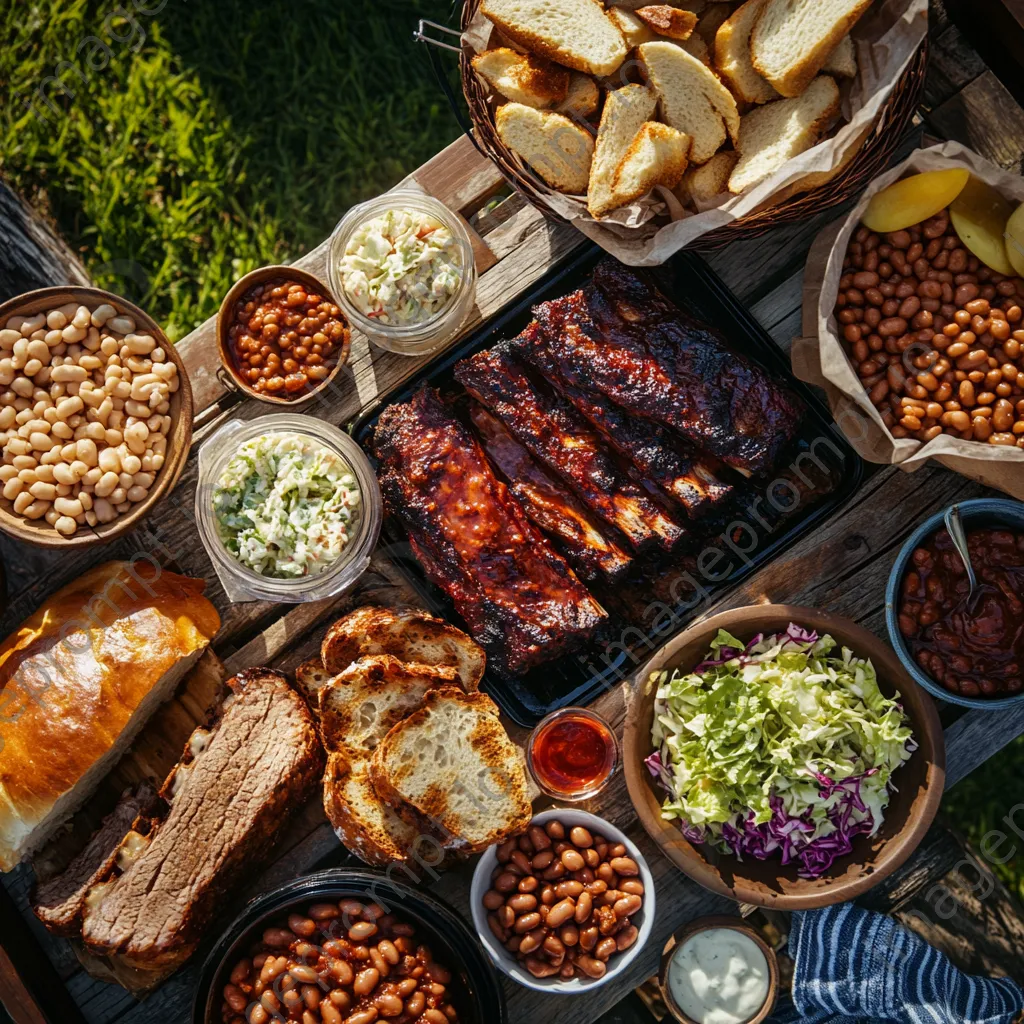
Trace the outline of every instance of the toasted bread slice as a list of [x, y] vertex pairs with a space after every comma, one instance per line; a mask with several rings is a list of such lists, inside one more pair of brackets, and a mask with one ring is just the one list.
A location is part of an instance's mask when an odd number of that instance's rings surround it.
[[638, 53], [649, 80], [659, 97], [662, 118], [666, 124], [693, 137], [690, 161], [699, 164], [706, 162], [725, 142], [727, 135], [735, 141], [739, 132], [739, 112], [734, 97], [712, 72], [699, 60], [675, 44], [664, 42], [652, 42], [639, 46]]
[[627, 44], [631, 50], [646, 42], [653, 41], [658, 38], [658, 34], [642, 20], [635, 11], [619, 6], [611, 7], [608, 13], [613, 21], [623, 34]]
[[695, 13], [665, 5], [652, 5], [637, 9], [636, 14], [639, 19], [660, 35], [678, 40], [686, 40], [692, 35], [697, 23], [697, 17]]
[[334, 623], [327, 632], [321, 647], [321, 655], [324, 667], [330, 677], [336, 676], [362, 657], [369, 655], [390, 655], [402, 661], [422, 665], [451, 667], [456, 670], [460, 684], [467, 690], [476, 690], [484, 674], [486, 659], [484, 652], [468, 635], [444, 621], [417, 610], [397, 611], [379, 606], [367, 605], [352, 612]]
[[730, 176], [728, 189], [737, 194], [756, 185], [774, 173], [790, 159], [812, 147], [826, 131], [840, 110], [840, 93], [834, 79], [828, 76], [818, 76], [800, 97], [779, 100], [754, 109], [742, 117], [738, 149], [740, 157]]
[[318, 707], [319, 693], [331, 680], [332, 674], [326, 671], [321, 658], [317, 657], [302, 663], [295, 669], [294, 674], [296, 688], [315, 711]]
[[394, 725], [422, 706], [426, 694], [435, 687], [458, 685], [459, 677], [456, 668], [405, 663], [390, 655], [368, 655], [354, 662], [319, 692], [319, 709], [323, 743], [328, 751], [368, 757]]
[[372, 783], [370, 761], [365, 759], [351, 759], [344, 754], [332, 753], [328, 757], [323, 783], [323, 801], [325, 813], [339, 839], [346, 848], [368, 864], [379, 866], [405, 862], [419, 837], [424, 834], [424, 828], [405, 821], [377, 795]]
[[847, 34], [839, 43], [826, 60], [822, 68], [822, 73], [849, 78], [855, 78], [858, 68], [856, 56], [856, 50], [852, 36]]
[[751, 57], [754, 68], [785, 97], [797, 97], [808, 87], [842, 39], [870, 6], [870, 0], [767, 0], [751, 33]]
[[483, 0], [481, 10], [508, 38], [530, 52], [575, 70], [598, 75], [609, 75], [623, 63], [628, 51], [622, 35], [595, 0]]
[[586, 191], [594, 150], [594, 141], [590, 133], [563, 115], [548, 111], [540, 111], [515, 102], [500, 107], [496, 115], [496, 129], [503, 143], [526, 163], [551, 187], [560, 191], [576, 195]]
[[600, 103], [600, 91], [596, 82], [588, 75], [578, 72], [571, 72], [567, 96], [555, 109], [557, 113], [563, 113], [573, 118], [588, 119], [596, 113]]
[[589, 181], [588, 196], [588, 209], [593, 217], [598, 218], [623, 205], [614, 194], [615, 175], [622, 160], [641, 127], [652, 118], [656, 107], [656, 96], [649, 88], [639, 85], [628, 85], [608, 93], [602, 114]]
[[624, 205], [647, 194], [658, 184], [673, 189], [678, 185], [687, 165], [691, 141], [690, 137], [666, 125], [656, 122], [646, 122], [634, 139], [617, 170], [613, 187], [614, 196]]
[[750, 34], [757, 19], [761, 13], [765, 0], [746, 0], [719, 28], [714, 41], [714, 65], [718, 72], [737, 98], [748, 104], [761, 104], [779, 98], [779, 92], [754, 69], [750, 56]]
[[522, 54], [509, 48], [501, 47], [473, 56], [472, 63], [474, 69], [495, 90], [507, 99], [540, 109], [551, 107], [565, 100], [568, 93], [569, 71], [529, 54]]
[[375, 790], [402, 814], [435, 824], [447, 847], [465, 853], [479, 852], [527, 827], [532, 814], [521, 751], [510, 740], [500, 722], [496, 705], [482, 693], [467, 694], [456, 688], [448, 687], [428, 692], [425, 706], [395, 727], [374, 751], [371, 773]]
[[709, 3], [699, 18], [696, 31], [706, 45], [713, 47], [716, 34], [719, 27], [731, 16], [732, 8], [729, 3], [721, 2]]
[[729, 177], [739, 158], [739, 153], [733, 150], [722, 150], [703, 165], [687, 169], [675, 194], [684, 204], [691, 203], [701, 212], [716, 198], [729, 191], [728, 187]]

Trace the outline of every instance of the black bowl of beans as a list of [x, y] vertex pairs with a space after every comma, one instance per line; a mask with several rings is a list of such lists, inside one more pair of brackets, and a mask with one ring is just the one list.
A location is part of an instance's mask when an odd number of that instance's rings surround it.
[[494, 969], [469, 928], [455, 912], [433, 896], [368, 870], [333, 869], [313, 874], [287, 884], [253, 901], [226, 931], [204, 962], [193, 1008], [192, 1024], [264, 1024], [284, 1020], [307, 1024], [484, 1024], [507, 1024], [503, 995]]
[[887, 623], [892, 645], [912, 677], [936, 697], [966, 707], [996, 710], [1024, 702], [1024, 627], [1024, 503], [1003, 499], [979, 499], [958, 503], [978, 586], [970, 599], [967, 572], [944, 523], [945, 510], [930, 518], [910, 536], [897, 558], [887, 589]]
[[217, 320], [218, 347], [221, 361], [237, 387], [253, 398], [273, 404], [292, 405], [304, 402], [327, 388], [347, 361], [351, 340], [350, 324], [324, 284], [311, 274], [288, 266], [268, 266], [241, 277], [224, 298]]

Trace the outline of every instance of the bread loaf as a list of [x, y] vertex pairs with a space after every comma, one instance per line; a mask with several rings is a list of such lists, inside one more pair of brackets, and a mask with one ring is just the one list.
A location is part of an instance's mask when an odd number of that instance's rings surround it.
[[110, 562], [89, 570], [54, 595], [0, 646], [0, 866], [5, 872], [40, 848], [60, 825], [84, 803], [161, 702], [165, 701], [220, 628], [219, 615], [202, 594], [205, 584], [164, 570], [153, 562]]

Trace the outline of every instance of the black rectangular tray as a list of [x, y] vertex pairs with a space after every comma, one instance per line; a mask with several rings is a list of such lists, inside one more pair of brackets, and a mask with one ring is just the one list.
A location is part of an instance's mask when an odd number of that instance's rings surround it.
[[[799, 514], [785, 521], [777, 534], [773, 530], [750, 551], [744, 550], [738, 566], [724, 578], [712, 582], [713, 564], [701, 585], [706, 597], [717, 597], [775, 557], [826, 519], [860, 487], [865, 465], [833, 424], [829, 411], [810, 388], [792, 376], [787, 359], [755, 319], [698, 256], [682, 251], [661, 267], [645, 272], [672, 301], [692, 316], [717, 328], [732, 346], [771, 371], [804, 399], [808, 409], [799, 437], [780, 462], [792, 462], [802, 454], [816, 464], [825, 463], [829, 481], [839, 481], [828, 492], [809, 501]], [[531, 727], [548, 713], [570, 705], [588, 704], [606, 689], [628, 677], [648, 656], [700, 614], [701, 606], [688, 607], [685, 600], [674, 608], [669, 631], [653, 630], [648, 637], [621, 618], [615, 625], [623, 634], [638, 635], [636, 644], [595, 642], [589, 650], [548, 663], [517, 679], [488, 670], [483, 687], [509, 716], [521, 725]], [[454, 364], [500, 340], [518, 334], [531, 319], [531, 307], [574, 291], [585, 283], [596, 264], [607, 256], [596, 244], [557, 263], [531, 290], [453, 348], [437, 356], [413, 380], [394, 389], [346, 427], [369, 455], [369, 440], [381, 411], [391, 404], [407, 401], [424, 382], [446, 394], [463, 391], [453, 377]], [[427, 580], [410, 550], [404, 530], [395, 520], [386, 520], [381, 537], [399, 568], [433, 613], [459, 624], [461, 620], [447, 596]], [[747, 501], [767, 486], [752, 481]], [[734, 507], [727, 518], [738, 519], [744, 508]], [[814, 443], [826, 437], [825, 447]]]

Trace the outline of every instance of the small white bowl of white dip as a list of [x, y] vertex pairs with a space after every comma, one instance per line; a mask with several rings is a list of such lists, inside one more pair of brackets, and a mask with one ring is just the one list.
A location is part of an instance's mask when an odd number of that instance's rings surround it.
[[711, 916], [692, 920], [672, 936], [664, 948], [659, 979], [662, 996], [673, 1018], [681, 1024], [761, 1024], [774, 1009], [779, 987], [779, 972], [775, 953], [755, 929], [737, 917]]

